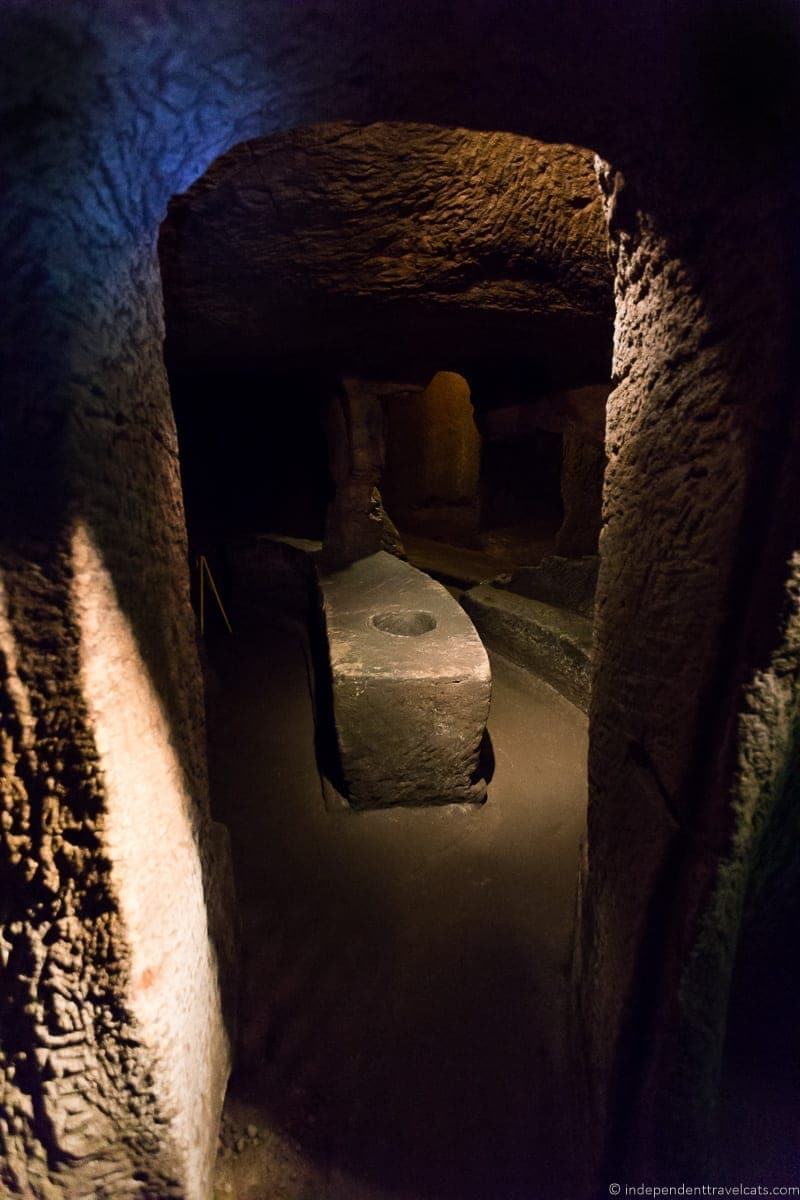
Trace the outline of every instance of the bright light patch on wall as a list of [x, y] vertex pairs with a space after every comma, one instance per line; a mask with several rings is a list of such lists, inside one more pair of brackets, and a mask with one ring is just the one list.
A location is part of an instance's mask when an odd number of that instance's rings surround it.
[[113, 865], [112, 880], [128, 936], [131, 967], [130, 1008], [139, 1025], [143, 1042], [153, 1054], [155, 1087], [177, 1149], [186, 1162], [187, 1196], [194, 1200], [209, 1194], [207, 1135], [225, 1078], [225, 1064], [220, 1062], [220, 1047], [225, 1047], [213, 953], [209, 941], [193, 801], [186, 789], [180, 765], [170, 740], [167, 721], [128, 623], [119, 606], [112, 581], [84, 524], [77, 526], [73, 539], [74, 603], [79, 624], [82, 687], [107, 793], [106, 848]]

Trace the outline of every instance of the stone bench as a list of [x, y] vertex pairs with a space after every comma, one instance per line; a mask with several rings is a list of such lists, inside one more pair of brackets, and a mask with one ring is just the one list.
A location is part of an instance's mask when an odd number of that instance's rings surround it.
[[588, 711], [591, 683], [592, 623], [588, 618], [567, 609], [514, 593], [485, 582], [463, 593], [461, 602], [488, 646], [538, 674], [569, 700], [584, 711]]
[[342, 784], [353, 807], [480, 802], [485, 798], [486, 784], [479, 774], [479, 760], [489, 710], [491, 678], [488, 656], [470, 619], [446, 589], [407, 563], [381, 551], [334, 572], [320, 574], [323, 618], [329, 657], [333, 714]]

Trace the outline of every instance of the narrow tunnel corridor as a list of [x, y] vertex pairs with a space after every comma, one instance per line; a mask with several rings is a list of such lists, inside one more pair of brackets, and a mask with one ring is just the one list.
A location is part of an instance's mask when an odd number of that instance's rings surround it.
[[[460, 1200], [587, 1200], [659, 1190], [800, 1195], [796, 940], [800, 934], [800, 406], [797, 401], [800, 12], [792, 0], [532, 0], [528, 3], [337, 0], [157, 0], [19, 0], [0, 6], [4, 415], [0, 427], [0, 1192], [27, 1200]], [[462, 379], [461, 439], [426, 421], [385, 475], [388, 406], [405, 419], [438, 371]]]
[[[314, 755], [313, 719], [303, 632], [263, 623], [229, 638], [222, 630], [208, 646], [209, 730], [215, 815], [231, 829], [242, 925], [242, 990], [237, 1065], [229, 1091], [227, 1143], [217, 1170], [218, 1195], [230, 1181], [241, 1200], [278, 1197], [482, 1200], [491, 1195], [526, 1200], [543, 1188], [564, 1186], [577, 1165], [569, 1160], [576, 1081], [571, 1076], [565, 1021], [579, 841], [585, 829], [586, 717], [551, 689], [499, 656], [493, 656], [494, 693], [490, 723], [497, 764], [486, 805], [367, 811], [326, 810]], [[260, 1130], [259, 1145], [245, 1138], [248, 1124]]]

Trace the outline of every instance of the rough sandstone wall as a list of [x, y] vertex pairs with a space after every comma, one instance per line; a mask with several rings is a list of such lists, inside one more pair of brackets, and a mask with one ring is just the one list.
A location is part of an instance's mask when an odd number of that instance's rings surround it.
[[[207, 1092], [138, 996], [131, 940], [139, 891], [113, 846], [112, 827], [127, 803], [111, 758], [119, 745], [91, 698], [85, 600], [99, 591], [133, 636], [113, 667], [127, 683], [151, 683], [160, 710], [152, 742], [173, 748], [180, 766], [160, 793], [172, 829], [188, 829], [178, 905], [196, 895], [203, 854], [202, 741], [174, 432], [160, 351], [161, 321], [154, 239], [168, 202], [236, 141], [323, 120], [411, 120], [506, 131], [593, 147], [618, 171], [608, 177], [618, 250], [617, 393], [612, 401], [592, 728], [589, 873], [583, 887], [585, 1014], [599, 1128], [656, 1163], [694, 1144], [707, 1125], [690, 1098], [711, 1091], [753, 814], [763, 823], [792, 745], [798, 649], [786, 632], [785, 562], [800, 540], [793, 482], [799, 475], [788, 315], [797, 318], [791, 225], [781, 205], [790, 182], [758, 156], [766, 140], [785, 153], [798, 124], [796, 8], [782, 3], [617, 4], [499, 5], [493, 0], [447, 10], [419, 2], [298, 4], [153, 0], [140, 5], [19, 0], [2, 10], [2, 125], [5, 189], [2, 230], [4, 407], [0, 451], [3, 755], [2, 1087], [8, 1103], [0, 1128], [3, 1186], [33, 1197], [203, 1195], [223, 1074], [208, 1064]], [[187, 931], [200, 988], [214, 989], [208, 938], [192, 901]], [[190, 1119], [173, 1111], [170, 1090], [183, 1073], [196, 1122], [194, 1151], [184, 1143]], [[138, 747], [123, 746], [122, 761], [135, 771]], [[761, 83], [743, 102], [742, 77]]]
[[[201, 695], [190, 611], [177, 451], [160, 348], [162, 330], [153, 238], [123, 269], [89, 241], [66, 293], [33, 315], [29, 297], [10, 351], [17, 360], [20, 391], [13, 395], [3, 446], [2, 654], [5, 664], [3, 794], [2, 1070], [5, 1111], [0, 1127], [0, 1180], [14, 1194], [34, 1197], [156, 1195], [204, 1195], [214, 1148], [213, 1131], [227, 1072], [227, 1046], [221, 1023], [214, 922], [224, 890], [224, 841], [208, 819]], [[25, 450], [38, 437], [41, 456]]]
[[483, 355], [494, 361], [535, 357], [559, 384], [605, 378], [613, 323], [612, 282], [601, 202], [590, 151], [566, 145], [549, 145], [513, 135], [426, 126], [380, 123], [363, 126], [328, 124], [245, 143], [220, 159], [186, 194], [173, 199], [160, 243], [171, 362], [184, 367], [209, 362], [254, 362], [300, 354], [304, 363], [318, 355], [328, 365], [373, 364], [401, 374], [425, 361], [431, 371]]
[[[650, 1171], [677, 1178], [713, 1154], [714, 1112], [729, 982], [754, 853], [791, 774], [797, 751], [800, 655], [796, 552], [800, 521], [795, 499], [800, 445], [792, 369], [792, 268], [787, 263], [790, 199], [778, 191], [696, 209], [683, 197], [654, 214], [643, 169], [641, 191], [614, 170], [601, 170], [617, 264], [614, 383], [607, 414], [607, 450], [591, 720], [588, 867], [582, 910], [584, 1020], [606, 1125], [616, 1132], [608, 1156], [636, 1175]], [[741, 245], [757, 221], [762, 232], [759, 258], [741, 254]]]
[[158, 218], [172, 184], [164, 176], [159, 125], [166, 113], [144, 96], [133, 104], [115, 40], [86, 7], [5, 10], [4, 45], [12, 50], [3, 73], [4, 161], [7, 191], [0, 234], [7, 313], [2, 343], [4, 409], [0, 451], [0, 575], [2, 579], [2, 932], [0, 936], [0, 1092], [0, 1191], [31, 1197], [205, 1196], [227, 1067], [213, 922], [224, 890], [224, 841], [208, 819], [201, 692], [191, 616], [177, 448], [161, 349], [163, 326], [155, 236]]

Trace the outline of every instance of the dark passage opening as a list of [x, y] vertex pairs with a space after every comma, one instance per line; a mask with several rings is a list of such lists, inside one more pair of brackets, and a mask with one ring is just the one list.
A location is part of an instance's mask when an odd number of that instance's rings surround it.
[[540, 429], [525, 434], [503, 438], [484, 437], [481, 464], [481, 488], [482, 542], [489, 549], [501, 554], [504, 550], [519, 557], [524, 557], [526, 544], [552, 543], [563, 518], [561, 488], [562, 437], [560, 433]]
[[[249, 278], [258, 254], [241, 263], [247, 286], [229, 274], [226, 192], [207, 189], [178, 203], [164, 250], [168, 366], [178, 431], [192, 556], [208, 555], [234, 628], [209, 618], [201, 651], [206, 678], [213, 814], [231, 830], [241, 928], [242, 980], [235, 1068], [227, 1097], [217, 1181], [244, 1195], [359, 1200], [525, 1200], [571, 1188], [576, 1177], [573, 1061], [567, 1026], [569, 964], [579, 846], [585, 827], [587, 720], [568, 688], [555, 689], [528, 657], [529, 645], [560, 648], [563, 670], [588, 676], [593, 571], [574, 608], [573, 582], [545, 575], [512, 591], [489, 587], [489, 605], [463, 605], [489, 650], [493, 691], [482, 777], [490, 779], [487, 803], [356, 810], [333, 804], [320, 772], [337, 757], [320, 736], [319, 710], [327, 705], [310, 567], [297, 570], [297, 554], [311, 562], [326, 534], [335, 486], [395, 520], [408, 562], [442, 582], [456, 599], [508, 568], [536, 564], [553, 549], [562, 517], [563, 430], [577, 422], [565, 389], [607, 378], [611, 299], [602, 284], [579, 315], [515, 312], [527, 265], [509, 293], [499, 278], [500, 301], [485, 313], [444, 288], [436, 313], [432, 287], [393, 300], [367, 294], [355, 248], [371, 209], [349, 228], [346, 257], [364, 294], [337, 309], [338, 291], [302, 294], [314, 271]], [[420, 656], [439, 627], [421, 602], [401, 617], [384, 597], [370, 611], [386, 643]], [[338, 192], [329, 214], [321, 198], [309, 237], [292, 228], [290, 256], [317, 245], [326, 220], [335, 238], [342, 220]], [[201, 299], [209, 283], [229, 307], [226, 326], [206, 322]], [[591, 199], [597, 186], [585, 151], [573, 152]], [[480, 620], [491, 611], [506, 623], [492, 632]], [[245, 248], [261, 227], [233, 240]], [[597, 261], [606, 271], [605, 249], [598, 236]], [[444, 345], [440, 365], [430, 355], [437, 341]], [[385, 461], [377, 430], [384, 419]], [[369, 326], [357, 323], [368, 304]]]
[[273, 532], [306, 538], [322, 539], [327, 508], [332, 493], [324, 419], [327, 394], [324, 381], [316, 374], [267, 367], [246, 370], [230, 364], [215, 370], [170, 369], [170, 385], [179, 436], [182, 478], [191, 545], [207, 549], [236, 535]]

